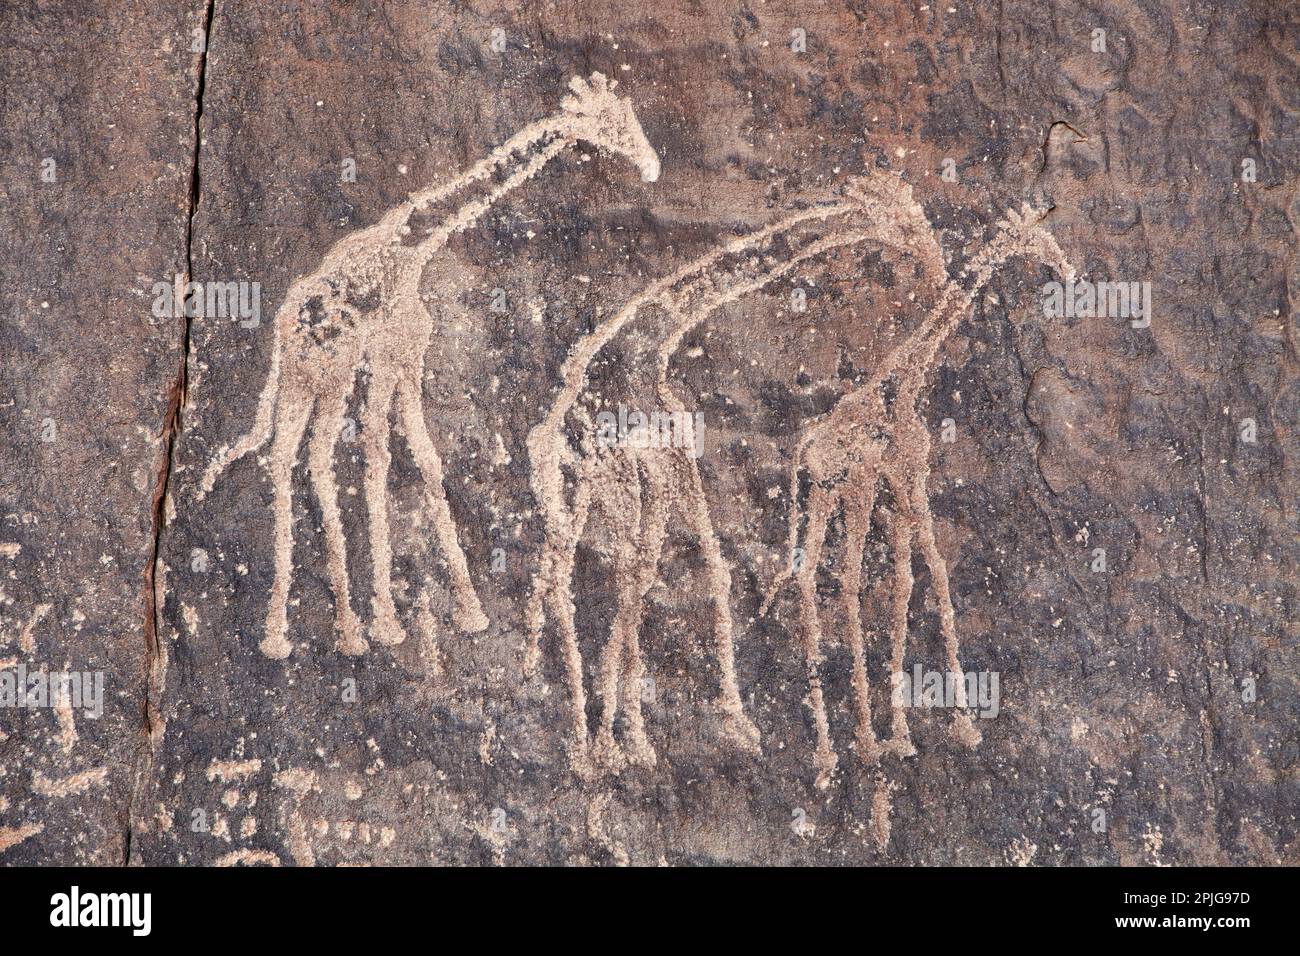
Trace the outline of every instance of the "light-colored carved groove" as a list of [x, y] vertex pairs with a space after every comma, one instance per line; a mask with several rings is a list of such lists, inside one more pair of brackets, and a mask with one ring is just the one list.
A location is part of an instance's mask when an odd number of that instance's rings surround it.
[[882, 853], [887, 850], [892, 828], [891, 820], [892, 808], [892, 785], [882, 773], [877, 773], [872, 799], [871, 833], [877, 849]]
[[[261, 651], [280, 660], [291, 654], [287, 608], [293, 575], [292, 474], [306, 429], [316, 413], [309, 453], [312, 487], [321, 504], [339, 650], [345, 654], [363, 654], [369, 647], [352, 607], [333, 455], [343, 416], [358, 370], [370, 371], [362, 431], [372, 579], [370, 638], [384, 645], [405, 640], [392, 594], [387, 479], [390, 457], [390, 413], [395, 405], [409, 446], [422, 472], [438, 544], [448, 564], [456, 626], [471, 633], [488, 627], [446, 497], [441, 458], [426, 428], [421, 397], [426, 355], [436, 324], [418, 290], [426, 266], [445, 249], [452, 236], [473, 226], [502, 198], [535, 177], [547, 163], [581, 140], [634, 163], [648, 182], [659, 178], [660, 161], [643, 132], [629, 100], [614, 94], [614, 84], [597, 72], [588, 80], [574, 77], [557, 113], [528, 125], [476, 165], [448, 183], [419, 191], [383, 215], [376, 224], [343, 237], [325, 254], [319, 268], [293, 282], [274, 320], [274, 343], [269, 372], [250, 432], [217, 452], [200, 480], [196, 498], [206, 497], [225, 468], [271, 441], [275, 572]], [[451, 207], [422, 238], [410, 242], [413, 215], [443, 205]]]
[[219, 781], [223, 783], [231, 783], [245, 780], [259, 772], [262, 768], [262, 761], [256, 758], [244, 760], [221, 760], [213, 761], [206, 770], [206, 777], [209, 782]]
[[32, 824], [26, 824], [16, 827], [0, 827], [0, 854], [5, 851], [43, 832], [45, 828], [43, 821]]
[[36, 629], [52, 608], [52, 604], [40, 603], [34, 607], [30, 616], [20, 631], [18, 639], [19, 648], [26, 654], [31, 655], [35, 653], [36, 646], [35, 639]]
[[265, 866], [278, 867], [282, 865], [280, 858], [270, 851], [244, 848], [227, 853], [215, 860], [212, 864], [216, 867], [253, 866]]
[[32, 789], [35, 793], [52, 798], [64, 798], [82, 794], [94, 787], [102, 786], [108, 781], [109, 769], [106, 765], [77, 773], [64, 778], [54, 779], [47, 778], [38, 771], [32, 774]]

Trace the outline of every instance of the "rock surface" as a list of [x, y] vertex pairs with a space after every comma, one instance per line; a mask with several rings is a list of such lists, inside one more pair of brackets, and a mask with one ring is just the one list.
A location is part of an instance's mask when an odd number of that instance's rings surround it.
[[[568, 5], [133, 3], [130, 12], [72, 1], [7, 4], [0, 13], [0, 428], [0, 665], [103, 675], [102, 717], [76, 706], [0, 708], [0, 862], [190, 864], [460, 863], [1297, 864], [1298, 675], [1296, 258], [1300, 16], [1281, 3], [1104, 2]], [[915, 753], [870, 753], [853, 666], [853, 607], [861, 617], [874, 736], [895, 741], [889, 682], [902, 600], [906, 674], [946, 670], [948, 606], [961, 670], [998, 679], [997, 716], [972, 715], [979, 742], [949, 708], [904, 710]], [[699, 413], [703, 449], [593, 450], [597, 414], [620, 408]], [[1088, 281], [1151, 283], [1150, 323], [1119, 315], [1046, 315], [1043, 291], [1070, 266]], [[158, 286], [178, 277], [244, 294], [244, 308], [160, 315]], [[517, 134], [532, 141], [482, 180], [407, 214], [407, 197], [459, 177]], [[1020, 209], [1043, 240], [976, 276]], [[953, 331], [877, 386], [872, 377], [951, 313]], [[717, 252], [809, 211], [833, 208], [759, 250]], [[219, 469], [264, 401], [267, 442]], [[277, 554], [289, 549], [283, 643], [274, 636]], [[583, 502], [592, 512], [566, 575], [564, 524]], [[806, 664], [812, 607], [821, 620], [820, 706]], [[550, 593], [538, 658], [529, 659], [532, 595]], [[569, 382], [575, 405], [546, 444], [541, 430]], [[686, 281], [625, 313], [656, 282], [705, 261]], [[574, 654], [580, 655], [587, 734], [575, 734]], [[909, 529], [911, 588], [896, 579], [899, 529]], [[673, 310], [707, 305], [677, 343]], [[812, 440], [859, 407], [832, 447]], [[586, 366], [573, 358], [626, 317]], [[611, 741], [599, 735], [610, 700], [620, 701]], [[547, 461], [561, 445], [596, 466]], [[765, 274], [731, 296], [737, 268]], [[776, 589], [792, 559], [813, 564]]]

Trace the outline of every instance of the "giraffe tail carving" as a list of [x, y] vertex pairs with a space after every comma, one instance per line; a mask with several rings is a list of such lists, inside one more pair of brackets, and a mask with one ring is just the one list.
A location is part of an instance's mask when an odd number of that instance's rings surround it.
[[196, 494], [196, 500], [201, 501], [213, 490], [216, 481], [227, 467], [259, 448], [271, 438], [274, 430], [274, 414], [279, 389], [280, 371], [280, 329], [278, 320], [275, 324], [272, 358], [267, 380], [260, 397], [253, 427], [235, 442], [221, 449], [205, 471]]

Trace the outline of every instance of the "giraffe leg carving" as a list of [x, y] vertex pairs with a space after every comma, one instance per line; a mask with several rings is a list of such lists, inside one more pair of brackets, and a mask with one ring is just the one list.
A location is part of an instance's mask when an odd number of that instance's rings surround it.
[[[891, 556], [893, 564], [893, 579], [890, 614], [891, 651], [889, 672], [891, 676], [902, 674], [906, 649], [909, 605], [914, 583], [911, 565], [913, 529], [907, 486], [887, 470], [886, 476], [895, 500], [895, 509], [890, 521]], [[891, 694], [891, 736], [884, 749], [900, 757], [913, 756], [916, 752], [910, 736], [905, 710]]]
[[556, 586], [549, 592], [552, 614], [559, 629], [566, 676], [570, 689], [570, 701], [572, 725], [570, 749], [570, 765], [580, 777], [589, 778], [595, 773], [590, 758], [589, 730], [586, 712], [586, 696], [584, 682], [584, 665], [575, 624], [576, 611], [571, 584], [576, 563], [577, 546], [589, 517], [592, 491], [588, 484], [580, 483], [574, 503], [571, 533], [557, 557]]
[[392, 595], [391, 576], [392, 554], [388, 516], [387, 481], [391, 459], [389, 417], [395, 386], [392, 376], [376, 373], [371, 380], [363, 422], [366, 458], [364, 484], [369, 519], [373, 585], [371, 633], [373, 639], [381, 644], [392, 645], [401, 643], [405, 636], [398, 619]]
[[445, 493], [442, 461], [425, 423], [418, 382], [402, 383], [398, 399], [408, 443], [424, 478], [440, 547], [448, 563], [454, 607], [453, 619], [458, 629], [466, 633], [476, 633], [488, 628], [489, 621], [483, 611], [472, 581]]
[[626, 751], [629, 762], [646, 767], [654, 767], [657, 761], [656, 752], [646, 733], [642, 704], [644, 665], [640, 650], [638, 635], [635, 630], [628, 634], [624, 654], [623, 695], [626, 713], [625, 719]]
[[859, 757], [869, 765], [878, 762], [882, 750], [873, 728], [869, 689], [865, 666], [863, 627], [861, 617], [862, 587], [862, 568], [866, 539], [869, 534], [876, 493], [876, 477], [873, 473], [868, 480], [863, 499], [856, 501], [846, 500], [846, 566], [843, 574], [842, 589], [848, 643], [851, 656], [851, 679], [857, 712], [857, 723], [855, 735]]
[[958, 658], [958, 643], [947, 566], [938, 548], [926, 488], [926, 469], [922, 467], [912, 478], [912, 491], [913, 509], [917, 517], [917, 537], [935, 589], [942, 633], [944, 638], [947, 665], [955, 681], [957, 710], [953, 719], [952, 732], [955, 738], [970, 748], [977, 746], [982, 738], [966, 711], [968, 705], [964, 676]]
[[720, 691], [717, 705], [722, 715], [724, 734], [745, 752], [760, 754], [760, 737], [757, 729], [744, 712], [734, 662], [734, 630], [730, 607], [731, 576], [714, 530], [697, 465], [693, 458], [687, 458], [682, 467], [686, 473], [684, 484], [688, 520], [704, 554], [708, 569], [709, 586], [714, 607], [714, 643], [720, 678]]
[[623, 676], [626, 650], [630, 637], [635, 634], [640, 622], [640, 593], [638, 585], [638, 534], [641, 517], [641, 490], [634, 463], [610, 461], [608, 493], [616, 488], [622, 493], [617, 496], [624, 508], [605, 508], [612, 526], [612, 545], [618, 594], [614, 622], [604, 651], [599, 681], [602, 704], [602, 718], [596, 741], [596, 758], [602, 765], [616, 772], [626, 763], [626, 758], [613, 735], [621, 694], [620, 682]]
[[656, 578], [658, 566], [666, 542], [669, 505], [666, 484], [660, 470], [648, 466], [643, 469], [643, 478], [649, 490], [647, 503], [643, 512], [639, 552], [640, 563], [636, 571], [637, 580], [636, 601], [638, 612], [638, 625], [627, 633], [624, 657], [623, 691], [626, 708], [626, 748], [630, 762], [651, 768], [656, 762], [656, 753], [646, 734], [642, 709], [644, 666], [639, 644], [639, 612]]
[[299, 447], [312, 411], [311, 397], [288, 396], [278, 404], [280, 410], [272, 450], [271, 474], [273, 482], [274, 546], [274, 579], [270, 597], [264, 638], [260, 645], [261, 652], [270, 659], [286, 659], [293, 648], [287, 638], [287, 607], [293, 572], [293, 551], [292, 474]]
[[620, 690], [619, 684], [623, 671], [626, 627], [624, 622], [617, 620], [626, 616], [626, 610], [621, 606], [616, 613], [616, 622], [604, 649], [599, 677], [602, 697], [602, 716], [595, 743], [595, 760], [601, 766], [615, 773], [622, 769], [627, 760], [614, 736], [614, 726], [617, 714]]
[[365, 653], [368, 648], [357, 616], [351, 607], [344, 532], [340, 512], [334, 468], [334, 452], [346, 412], [347, 398], [346, 394], [329, 400], [329, 405], [317, 418], [313, 425], [309, 448], [309, 466], [312, 484], [321, 509], [325, 538], [327, 567], [334, 596], [336, 625], [338, 632], [337, 648], [342, 654], [354, 656]]
[[816, 575], [830, 515], [836, 505], [836, 498], [832, 493], [824, 491], [815, 480], [809, 503], [809, 512], [805, 543], [804, 562], [795, 575], [801, 614], [801, 631], [809, 684], [809, 703], [816, 735], [814, 766], [818, 771], [817, 788], [826, 788], [839, 760], [831, 742], [828, 719], [820, 673], [822, 660], [821, 647], [821, 626], [816, 591]]

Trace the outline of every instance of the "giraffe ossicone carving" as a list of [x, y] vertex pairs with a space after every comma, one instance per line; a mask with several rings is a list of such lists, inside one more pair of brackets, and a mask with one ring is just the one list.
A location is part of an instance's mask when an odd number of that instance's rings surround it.
[[[308, 458], [312, 486], [321, 507], [339, 650], [353, 656], [369, 649], [360, 621], [353, 609], [333, 459], [356, 374], [368, 370], [367, 398], [361, 421], [373, 586], [371, 638], [382, 644], [398, 644], [405, 638], [392, 596], [390, 543], [386, 488], [390, 458], [390, 413], [395, 410], [425, 483], [437, 539], [449, 569], [455, 622], [460, 631], [475, 632], [488, 627], [443, 489], [443, 462], [425, 423], [422, 394], [425, 357], [436, 322], [420, 298], [419, 289], [424, 268], [445, 250], [451, 236], [474, 225], [499, 199], [536, 176], [549, 161], [580, 140], [633, 162], [646, 182], [658, 179], [661, 161], [643, 132], [630, 100], [614, 94], [615, 83], [595, 72], [588, 81], [575, 76], [555, 115], [533, 122], [453, 181], [414, 193], [373, 225], [344, 236], [325, 253], [319, 268], [293, 282], [275, 318], [271, 365], [250, 432], [216, 454], [201, 479], [197, 495], [202, 500], [228, 466], [271, 440], [270, 468], [274, 489], [275, 572], [261, 651], [279, 660], [289, 656], [287, 608], [293, 568], [292, 473], [304, 435], [311, 423]], [[412, 236], [411, 217], [433, 207], [449, 210], [421, 237]]]

